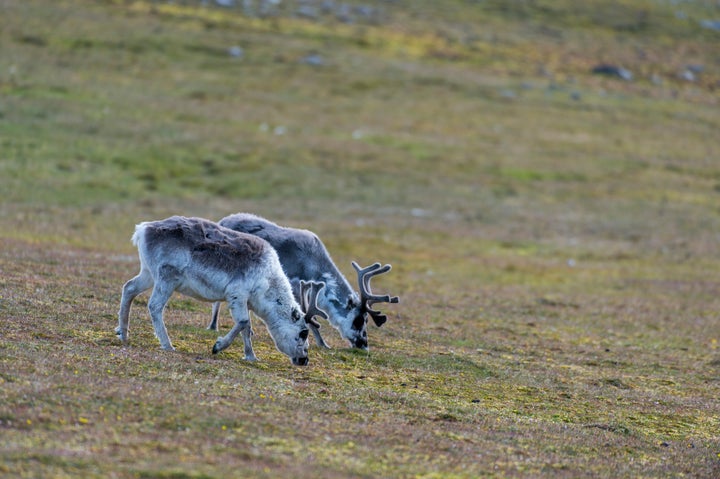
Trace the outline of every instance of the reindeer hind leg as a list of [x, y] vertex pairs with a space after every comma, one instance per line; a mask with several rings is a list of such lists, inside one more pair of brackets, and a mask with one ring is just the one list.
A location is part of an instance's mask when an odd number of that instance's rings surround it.
[[214, 302], [212, 306], [212, 316], [211, 321], [207, 327], [206, 329], [216, 331], [218, 331], [218, 319], [220, 307], [220, 302], [218, 301], [219, 302]]
[[164, 309], [178, 284], [179, 278], [179, 273], [173, 266], [164, 266], [160, 268], [158, 280], [156, 281], [150, 298], [148, 304], [148, 308], [156, 336], [160, 342], [162, 349], [171, 351], [175, 350], [169, 338], [163, 318]]
[[138, 275], [126, 282], [123, 288], [118, 317], [118, 325], [115, 329], [115, 332], [123, 342], [127, 341], [129, 325], [129, 314], [131, 305], [136, 296], [152, 287], [153, 281], [150, 271], [143, 267]]

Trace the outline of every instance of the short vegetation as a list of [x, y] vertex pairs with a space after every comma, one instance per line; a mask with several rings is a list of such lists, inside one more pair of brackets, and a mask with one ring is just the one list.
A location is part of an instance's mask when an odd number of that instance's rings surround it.
[[[447, 0], [283, 1], [3, 0], [0, 11], [0, 476], [11, 478], [258, 478], [720, 477], [720, 8], [715, 1], [618, 0]], [[206, 330], [211, 305], [175, 295], [164, 314], [176, 352], [161, 351], [147, 315], [147, 295], [138, 297], [131, 313], [131, 341], [123, 347], [114, 334], [123, 282], [137, 273], [139, 263], [130, 239], [135, 223], [179, 214], [217, 219], [242, 210], [318, 233], [349, 280], [355, 278], [350, 261], [391, 263], [394, 269], [372, 286], [400, 296], [400, 304], [382, 305], [389, 318], [383, 327], [369, 326], [369, 352], [350, 348], [325, 322], [322, 332], [332, 349], [309, 348], [310, 366], [298, 369], [276, 350], [265, 328], [256, 321], [254, 344], [260, 362], [245, 362], [240, 342], [212, 356], [217, 333]], [[224, 308], [220, 334], [226, 334], [231, 321]]]

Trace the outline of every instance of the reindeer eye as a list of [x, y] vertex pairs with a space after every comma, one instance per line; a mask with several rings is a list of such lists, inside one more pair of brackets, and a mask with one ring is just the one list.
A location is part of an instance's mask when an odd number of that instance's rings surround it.
[[361, 313], [361, 315], [356, 316], [354, 320], [352, 325], [353, 329], [359, 331], [363, 329], [365, 325], [366, 321], [365, 315]]

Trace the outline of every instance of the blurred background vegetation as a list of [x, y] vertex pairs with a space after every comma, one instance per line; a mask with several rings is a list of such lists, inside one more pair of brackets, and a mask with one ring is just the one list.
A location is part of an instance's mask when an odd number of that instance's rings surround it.
[[[718, 290], [720, 283], [720, 6], [715, 0], [361, 0], [104, 0], [3, 0], [0, 4], [0, 306], [0, 472], [13, 477], [222, 477], [242, 469], [262, 478], [290, 474], [302, 477], [717, 477], [719, 465]], [[137, 271], [130, 236], [135, 223], [179, 213], [217, 219], [242, 210], [318, 232], [348, 278], [350, 260], [391, 262], [395, 268], [377, 286], [402, 297], [385, 327], [371, 330], [369, 355], [345, 349], [338, 336], [325, 335], [335, 350], [312, 349], [310, 369], [289, 369], [259, 326], [256, 347], [261, 364], [244, 364], [238, 348], [209, 358], [213, 335], [203, 331], [208, 307], [180, 297], [170, 304], [167, 323], [179, 354], [158, 354], [142, 303], [134, 309], [132, 345], [122, 349], [111, 335], [122, 283]]]

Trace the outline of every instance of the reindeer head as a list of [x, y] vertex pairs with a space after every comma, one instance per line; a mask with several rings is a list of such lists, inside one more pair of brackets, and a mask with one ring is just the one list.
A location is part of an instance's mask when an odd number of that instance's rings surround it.
[[308, 350], [309, 344], [308, 340], [309, 332], [306, 321], [304, 319], [304, 313], [301, 309], [298, 304], [295, 304], [291, 314], [292, 318], [292, 322], [288, 323], [280, 323], [279, 330], [273, 335], [273, 339], [278, 349], [279, 350], [289, 356], [293, 364], [299, 366], [305, 366], [309, 363], [308, 356]]
[[366, 329], [368, 313], [378, 327], [379, 327], [387, 321], [387, 316], [372, 308], [373, 305], [379, 303], [398, 303], [400, 298], [387, 295], [377, 295], [372, 293], [370, 286], [370, 280], [375, 276], [386, 273], [391, 270], [391, 265], [387, 264], [381, 267], [381, 263], [375, 263], [362, 269], [354, 260], [352, 264], [358, 275], [361, 302], [358, 315], [353, 322], [353, 328], [359, 332], [357, 339], [353, 342], [353, 346], [363, 349], [367, 349], [367, 336]]

